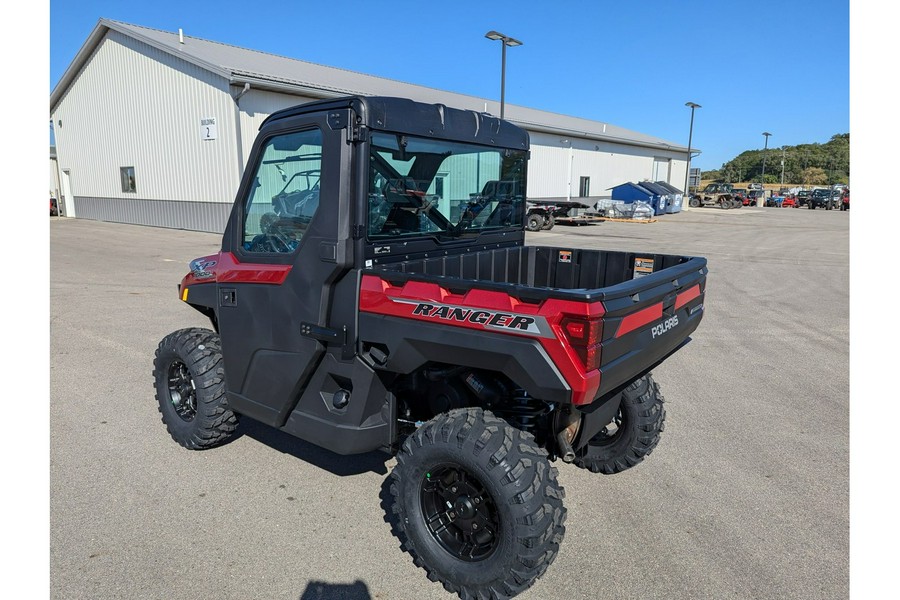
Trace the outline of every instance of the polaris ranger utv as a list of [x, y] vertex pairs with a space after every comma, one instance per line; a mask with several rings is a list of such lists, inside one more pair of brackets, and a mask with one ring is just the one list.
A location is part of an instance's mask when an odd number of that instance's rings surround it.
[[212, 330], [192, 328], [175, 331], [159, 343], [153, 373], [161, 417], [173, 439], [188, 449], [205, 449], [228, 441], [242, 416], [254, 419], [343, 455], [382, 449], [397, 456], [390, 483], [396, 532], [417, 566], [462, 598], [508, 598], [531, 586], [555, 558], [564, 533], [563, 491], [551, 462], [557, 459], [597, 473], [614, 474], [640, 463], [657, 446], [665, 417], [662, 396], [649, 371], [685, 344], [702, 319], [707, 269], [705, 258], [524, 245], [528, 133], [491, 115], [393, 98], [350, 97], [311, 103], [276, 112], [261, 125], [218, 254], [195, 259], [179, 287], [179, 299], [209, 317]]

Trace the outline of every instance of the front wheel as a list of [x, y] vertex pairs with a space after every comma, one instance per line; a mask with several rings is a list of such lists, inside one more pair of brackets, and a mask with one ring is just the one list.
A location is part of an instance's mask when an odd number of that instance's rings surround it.
[[441, 582], [445, 589], [464, 598], [506, 598], [516, 595], [531, 586], [545, 571], [555, 558], [565, 531], [564, 491], [557, 481], [557, 471], [549, 464], [546, 451], [537, 445], [532, 435], [515, 428], [491, 413], [478, 408], [465, 408], [439, 415], [423, 425], [404, 442], [391, 475], [390, 492], [403, 549], [410, 553], [416, 565], [427, 571], [429, 579]]
[[225, 398], [225, 376], [219, 336], [212, 331], [200, 328], [189, 328], [172, 332], [160, 342], [155, 357], [153, 374], [159, 411], [171, 437], [185, 448], [197, 450], [214, 447], [227, 441], [237, 428], [238, 418], [228, 407]]
[[544, 224], [544, 219], [541, 215], [537, 214], [529, 214], [526, 218], [526, 230], [533, 232], [541, 230]]
[[575, 465], [596, 473], [615, 474], [635, 466], [641, 462], [650, 454], [660, 441], [660, 435], [664, 429], [665, 414], [664, 399], [652, 377], [648, 374], [630, 384], [622, 393], [620, 408], [614, 420], [589, 441], [586, 445], [577, 452]]
[[689, 206], [693, 208], [697, 208], [701, 206], [701, 201], [697, 198], [690, 198], [689, 202]]

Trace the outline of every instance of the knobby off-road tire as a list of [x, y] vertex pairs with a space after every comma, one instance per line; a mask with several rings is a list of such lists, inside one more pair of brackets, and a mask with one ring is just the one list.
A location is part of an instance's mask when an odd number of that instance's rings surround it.
[[185, 448], [197, 450], [214, 447], [227, 441], [235, 432], [239, 418], [228, 408], [225, 397], [225, 376], [219, 336], [212, 331], [200, 328], [189, 328], [172, 332], [160, 342], [155, 355], [153, 375], [162, 420], [172, 438]]
[[490, 413], [477, 408], [451, 410], [424, 424], [404, 442], [391, 475], [390, 490], [401, 547], [411, 555], [415, 564], [426, 570], [429, 579], [442, 583], [445, 589], [466, 600], [510, 598], [530, 587], [546, 570], [556, 556], [565, 531], [564, 491], [557, 481], [557, 470], [549, 465], [546, 452], [536, 444], [532, 435], [517, 429]]
[[540, 231], [543, 226], [544, 222], [543, 216], [536, 214], [531, 214], [526, 216], [526, 230], [533, 232]]
[[652, 452], [659, 442], [661, 433], [664, 429], [665, 412], [663, 396], [660, 394], [659, 387], [649, 374], [631, 383], [623, 392], [619, 413], [612, 423], [599, 433], [584, 447], [578, 451], [575, 461], [576, 465], [596, 473], [615, 474], [637, 465]]
[[554, 227], [555, 223], [555, 219], [554, 215], [550, 214], [545, 217], [545, 218], [543, 223], [541, 227], [542, 230], [550, 230]]

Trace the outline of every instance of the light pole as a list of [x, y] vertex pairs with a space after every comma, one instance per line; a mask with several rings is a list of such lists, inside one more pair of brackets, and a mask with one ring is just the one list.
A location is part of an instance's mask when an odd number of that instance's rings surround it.
[[772, 135], [772, 134], [768, 132], [764, 132], [761, 134], [765, 136], [765, 142], [763, 162], [762, 169], [761, 182], [762, 187], [764, 191], [765, 179], [764, 181], [767, 147], [768, 137]]
[[685, 106], [691, 108], [691, 117], [689, 133], [689, 138], [687, 162], [684, 189], [684, 198], [685, 206], [688, 206], [690, 198], [689, 193], [689, 181], [692, 147], [691, 149], [692, 141], [692, 133], [694, 118], [694, 112], [696, 108], [701, 108], [701, 106], [693, 102], [687, 102]]
[[485, 34], [486, 38], [496, 41], [501, 41], [502, 50], [501, 67], [501, 86], [500, 109], [500, 119], [504, 118], [505, 96], [505, 84], [506, 46], [520, 46], [524, 43], [520, 41], [493, 30]]

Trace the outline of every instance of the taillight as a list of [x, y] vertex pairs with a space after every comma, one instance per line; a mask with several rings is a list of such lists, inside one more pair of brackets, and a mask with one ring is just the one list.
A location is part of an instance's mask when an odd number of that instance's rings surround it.
[[600, 365], [601, 353], [602, 319], [598, 317], [593, 318], [583, 317], [565, 317], [560, 324], [566, 340], [582, 361], [586, 371], [590, 371], [598, 369]]

